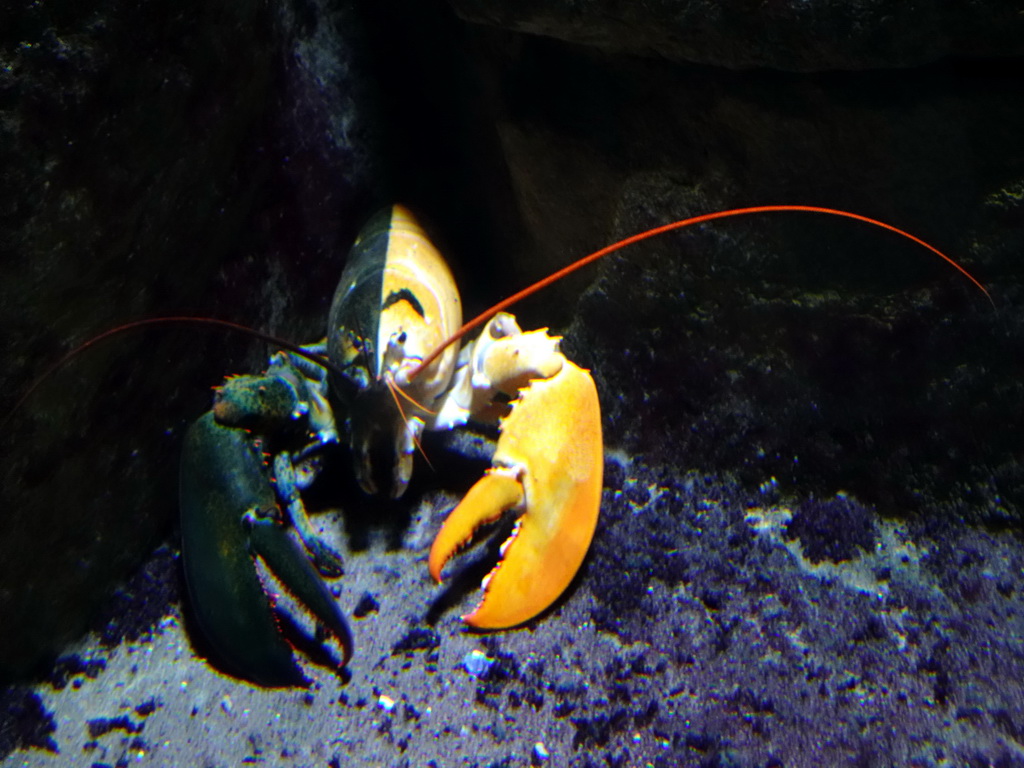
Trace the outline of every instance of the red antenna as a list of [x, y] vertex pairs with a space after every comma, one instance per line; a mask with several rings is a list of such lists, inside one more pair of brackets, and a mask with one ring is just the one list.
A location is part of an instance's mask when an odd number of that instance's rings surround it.
[[45, 380], [68, 362], [90, 348], [113, 337], [145, 327], [190, 326], [213, 327], [243, 334], [280, 347], [340, 375], [341, 370], [324, 357], [311, 353], [294, 343], [231, 321], [193, 316], [171, 316], [139, 320], [120, 325], [91, 338], [71, 350], [51, 365], [37, 377], [0, 422], [1, 429]]
[[732, 209], [699, 215], [652, 228], [621, 240], [583, 257], [576, 261], [499, 302], [465, 324], [422, 361], [409, 375], [410, 380], [414, 378], [426, 367], [439, 357], [447, 347], [457, 342], [470, 332], [485, 323], [500, 312], [580, 269], [609, 254], [631, 245], [671, 231], [715, 220], [754, 214], [781, 212], [806, 212], [836, 216], [860, 221], [895, 233], [929, 250], [957, 270], [982, 292], [994, 307], [994, 302], [989, 292], [977, 279], [955, 260], [925, 241], [893, 225], [862, 215], [838, 209], [806, 205], [767, 205]]

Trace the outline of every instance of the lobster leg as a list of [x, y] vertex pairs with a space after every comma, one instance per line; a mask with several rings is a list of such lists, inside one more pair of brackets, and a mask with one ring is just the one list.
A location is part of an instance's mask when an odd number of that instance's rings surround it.
[[308, 476], [308, 482], [301, 480], [290, 453], [284, 451], [274, 456], [274, 474], [277, 496], [287, 508], [289, 518], [299, 535], [320, 574], [329, 578], [335, 578], [343, 575], [343, 563], [341, 555], [319, 538], [309, 518], [300, 493], [312, 480], [312, 475]]

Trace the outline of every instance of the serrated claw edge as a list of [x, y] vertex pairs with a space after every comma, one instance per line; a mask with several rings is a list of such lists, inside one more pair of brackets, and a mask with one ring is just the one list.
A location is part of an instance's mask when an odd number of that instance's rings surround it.
[[462, 619], [479, 629], [501, 629], [524, 623], [549, 607], [562, 594], [577, 572], [589, 548], [598, 517], [603, 476], [603, 448], [597, 391], [588, 372], [566, 360], [560, 371], [550, 378], [532, 380], [503, 422], [492, 468], [467, 494], [445, 522], [432, 547], [428, 563], [431, 574], [439, 581], [442, 565], [469, 540], [477, 526], [498, 518], [504, 510], [520, 506], [523, 511], [512, 537], [502, 546], [502, 558], [485, 580], [484, 598], [475, 610]]

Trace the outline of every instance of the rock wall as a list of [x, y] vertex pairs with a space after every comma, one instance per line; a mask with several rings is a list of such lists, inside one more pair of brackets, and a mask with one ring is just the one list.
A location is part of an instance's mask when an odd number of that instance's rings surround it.
[[911, 4], [882, 0], [783, 0], [753, 4], [736, 0], [662, 0], [638, 3], [621, 0], [580, 0], [505, 2], [493, 0], [451, 0], [451, 5], [468, 21], [584, 45], [604, 50], [733, 69], [761, 68], [790, 71], [861, 70], [920, 66], [948, 56], [1011, 56], [1024, 52], [1024, 23], [1015, 4], [993, 0], [924, 1]]
[[373, 207], [376, 171], [366, 121], [374, 108], [357, 70], [356, 40], [339, 45], [336, 27], [353, 28], [356, 18], [314, 3], [296, 7], [258, 3], [114, 3], [34, 4], [4, 11], [0, 31], [0, 274], [0, 318], [3, 324], [3, 509], [0, 531], [0, 678], [23, 673], [79, 635], [100, 600], [170, 532], [175, 511], [179, 435], [189, 420], [208, 406], [209, 390], [224, 373], [259, 366], [266, 348], [202, 331], [169, 328], [128, 334], [96, 346], [63, 367], [12, 411], [35, 377], [77, 344], [120, 323], [167, 314], [216, 315], [303, 340], [321, 334], [328, 300], [319, 286], [332, 283], [361, 216]]

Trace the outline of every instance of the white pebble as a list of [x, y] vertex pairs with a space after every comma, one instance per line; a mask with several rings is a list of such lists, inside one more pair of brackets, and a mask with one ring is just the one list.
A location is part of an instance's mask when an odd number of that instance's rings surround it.
[[463, 664], [468, 673], [474, 677], [483, 677], [488, 671], [495, 661], [479, 650], [473, 650], [464, 657]]

